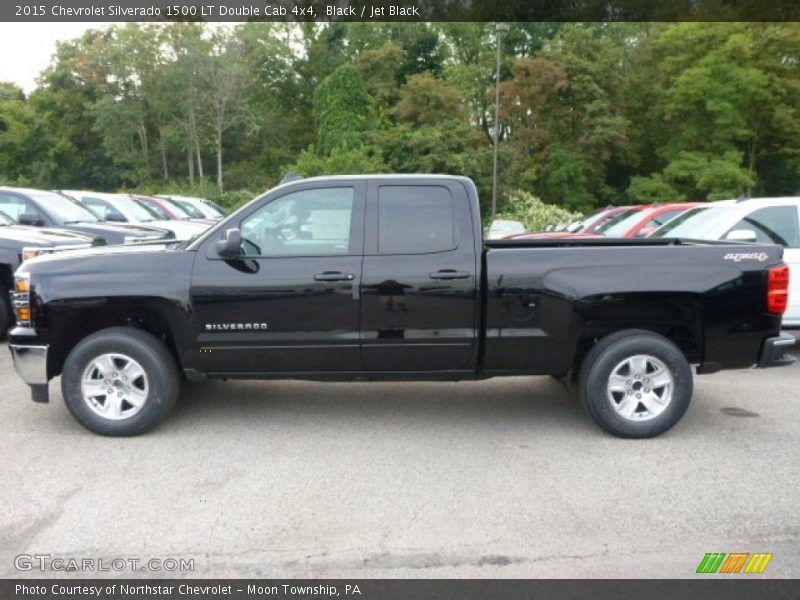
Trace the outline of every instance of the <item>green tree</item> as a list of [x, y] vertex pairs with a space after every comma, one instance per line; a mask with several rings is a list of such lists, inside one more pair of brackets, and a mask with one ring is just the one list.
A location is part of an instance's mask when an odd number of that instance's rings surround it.
[[293, 166], [287, 171], [294, 171], [306, 177], [325, 175], [375, 173], [385, 172], [386, 167], [380, 155], [365, 147], [353, 148], [336, 147], [329, 154], [322, 156], [315, 152], [315, 148], [311, 146], [301, 152]]
[[[562, 203], [573, 210], [582, 209], [613, 199], [616, 193], [607, 180], [607, 166], [612, 163], [627, 161], [629, 156], [628, 121], [621, 110], [618, 90], [624, 80], [625, 67], [629, 50], [625, 44], [615, 43], [614, 37], [599, 25], [570, 25], [560, 29], [556, 37], [551, 40], [538, 58], [519, 58], [514, 65], [511, 79], [502, 85], [503, 111], [510, 123], [511, 136], [508, 141], [521, 157], [514, 166], [519, 181], [538, 191], [547, 202]], [[623, 30], [613, 29], [614, 36], [622, 36]]]
[[[652, 181], [665, 183], [680, 197], [692, 199], [730, 197], [755, 191], [768, 192], [773, 183], [759, 173], [796, 173], [798, 122], [798, 55], [797, 24], [699, 23], [681, 23], [660, 29], [643, 48], [644, 60], [637, 66], [641, 75], [634, 80], [632, 111], [650, 116], [637, 120], [637, 144], [649, 158], [642, 165]], [[644, 173], [630, 184], [629, 195], [636, 193], [648, 176]], [[796, 183], [783, 189], [786, 193], [796, 190], [797, 178], [790, 175], [785, 178]]]
[[214, 37], [215, 50], [200, 66], [200, 77], [203, 88], [201, 92], [203, 113], [213, 131], [213, 143], [216, 159], [216, 179], [218, 190], [223, 191], [223, 169], [224, 137], [226, 132], [237, 124], [247, 122], [251, 127], [255, 127], [255, 123], [251, 117], [245, 95], [248, 77], [244, 67], [243, 56], [244, 47], [237, 38], [219, 30]]
[[314, 93], [313, 113], [318, 132], [318, 152], [323, 155], [328, 155], [335, 149], [351, 150], [361, 147], [366, 140], [366, 133], [375, 128], [374, 103], [357, 69], [352, 64], [346, 64], [339, 67], [319, 84]]
[[548, 226], [565, 225], [578, 220], [582, 217], [581, 213], [569, 211], [559, 206], [545, 203], [540, 199], [523, 190], [512, 190], [507, 201], [507, 209], [497, 214], [497, 219], [517, 220], [523, 223], [528, 231], [544, 231]]
[[374, 134], [375, 145], [383, 150], [383, 158], [392, 171], [407, 173], [442, 173], [464, 175], [473, 177], [482, 193], [487, 191], [491, 185], [489, 179], [481, 174], [491, 172], [488, 168], [491, 157], [479, 131], [470, 125], [466, 118], [467, 111], [461, 96], [455, 88], [437, 79], [430, 72], [412, 75], [401, 89], [398, 103], [395, 110], [396, 126]]

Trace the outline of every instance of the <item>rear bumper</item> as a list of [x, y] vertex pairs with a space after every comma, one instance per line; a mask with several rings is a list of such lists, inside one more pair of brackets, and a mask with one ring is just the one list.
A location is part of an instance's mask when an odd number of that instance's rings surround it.
[[47, 360], [48, 346], [34, 345], [23, 345], [9, 344], [15, 369], [21, 378], [29, 385], [43, 385], [48, 383], [47, 374]]
[[762, 346], [757, 365], [758, 368], [766, 368], [770, 367], [791, 365], [796, 361], [797, 357], [787, 351], [795, 345], [797, 340], [793, 335], [782, 331], [779, 335], [767, 338], [764, 342]]

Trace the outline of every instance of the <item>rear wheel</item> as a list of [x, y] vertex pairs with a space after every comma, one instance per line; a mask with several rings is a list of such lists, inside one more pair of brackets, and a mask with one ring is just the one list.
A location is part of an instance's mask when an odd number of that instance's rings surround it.
[[167, 417], [175, 406], [179, 390], [179, 372], [174, 358], [161, 341], [147, 332], [130, 328], [119, 327], [103, 330], [85, 338], [68, 354], [62, 374], [62, 393], [69, 410], [80, 423], [92, 431], [104, 435], [125, 436], [141, 434], [155, 427]]
[[654, 437], [668, 430], [678, 422], [686, 411], [692, 398], [693, 384], [691, 369], [682, 352], [668, 339], [647, 331], [631, 330], [610, 335], [598, 342], [587, 354], [580, 371], [580, 397], [584, 409], [601, 427], [619, 437], [634, 438]]

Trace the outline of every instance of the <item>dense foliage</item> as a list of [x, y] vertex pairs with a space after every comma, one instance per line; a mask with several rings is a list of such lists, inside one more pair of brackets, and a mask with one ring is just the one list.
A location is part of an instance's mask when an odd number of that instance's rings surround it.
[[543, 231], [549, 226], [565, 226], [580, 219], [584, 216], [580, 213], [572, 212], [558, 205], [544, 203], [542, 200], [525, 191], [516, 190], [509, 193], [508, 200], [505, 210], [497, 215], [498, 219], [518, 221], [524, 224], [528, 231]]
[[[442, 172], [472, 176], [486, 200], [490, 197], [494, 122], [495, 30], [491, 23], [379, 24], [347, 23], [313, 24], [250, 23], [232, 27], [184, 23], [157, 25], [130, 24], [86, 32], [81, 38], [59, 44], [50, 66], [40, 76], [38, 88], [26, 97], [15, 85], [0, 83], [0, 183], [53, 188], [139, 189], [206, 194], [233, 204], [278, 182], [288, 171], [312, 174], [359, 172]], [[513, 213], [517, 189], [574, 212], [610, 203], [710, 199], [748, 194], [795, 194], [800, 188], [800, 23], [551, 24], [517, 23], [501, 39], [500, 212]]]

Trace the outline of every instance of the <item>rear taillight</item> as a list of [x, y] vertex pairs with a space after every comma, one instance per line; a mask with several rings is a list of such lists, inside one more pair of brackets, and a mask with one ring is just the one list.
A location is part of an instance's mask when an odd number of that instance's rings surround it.
[[788, 302], [789, 278], [789, 269], [787, 265], [770, 268], [768, 272], [767, 301], [767, 311], [776, 314], [783, 314], [787, 308]]

